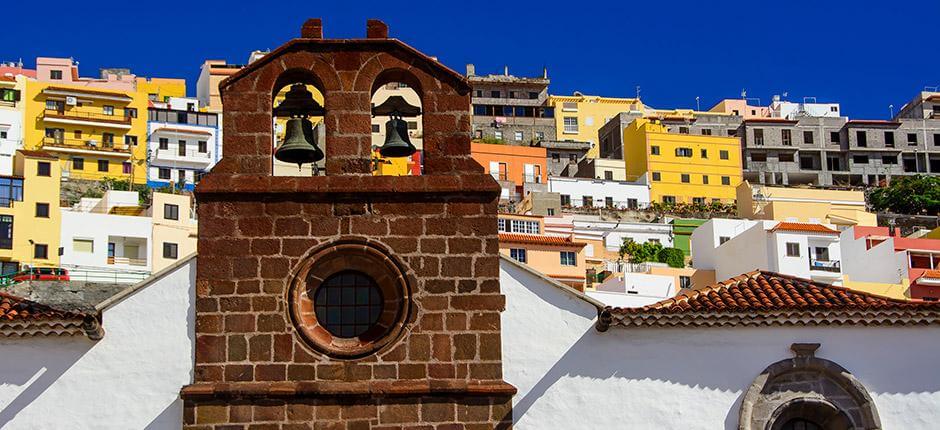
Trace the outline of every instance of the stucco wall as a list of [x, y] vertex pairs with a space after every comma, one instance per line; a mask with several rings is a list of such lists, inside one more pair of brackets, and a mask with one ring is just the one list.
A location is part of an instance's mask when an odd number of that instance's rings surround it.
[[105, 336], [96, 343], [84, 337], [0, 339], [0, 429], [179, 429], [182, 422], [182, 406], [178, 398], [180, 388], [192, 381], [193, 352], [195, 259], [191, 259], [144, 288], [138, 290], [104, 311], [102, 318]]
[[594, 330], [595, 307], [517, 267], [503, 261], [500, 274], [502, 291], [507, 297], [506, 311], [502, 313], [504, 378], [518, 388], [513, 411], [517, 429], [629, 428], [634, 429], [737, 429], [741, 396], [759, 373], [770, 364], [793, 356], [788, 347], [795, 342], [818, 342], [822, 344], [816, 355], [836, 362], [854, 374], [872, 395], [884, 429], [933, 429], [940, 418], [940, 379], [927, 376], [940, 358], [940, 331], [937, 327], [749, 328], [719, 328], [699, 329], [677, 328], [642, 329], [614, 327], [604, 334]]
[[629, 199], [635, 199], [638, 208], [648, 207], [650, 201], [649, 186], [644, 184], [638, 184], [626, 182], [590, 179], [549, 177], [549, 191], [570, 196], [571, 207], [583, 207], [583, 197], [588, 196], [593, 198], [592, 207], [606, 207], [605, 198], [612, 198], [614, 207], [628, 207]]
[[[108, 270], [128, 270], [147, 271], [151, 270], [152, 262], [150, 257], [152, 244], [152, 218], [143, 216], [135, 216], [115, 215], [104, 213], [80, 212], [64, 207], [61, 211], [61, 244], [63, 251], [61, 258], [61, 264], [67, 266], [81, 266], [87, 268], [98, 268]], [[146, 265], [107, 264], [109, 236], [117, 238], [123, 237], [139, 239], [145, 242], [145, 246], [140, 247], [137, 255], [128, 258], [146, 259]], [[94, 241], [93, 252], [75, 252], [73, 240], [77, 239], [90, 239]], [[118, 246], [117, 256], [124, 257], [123, 253]]]

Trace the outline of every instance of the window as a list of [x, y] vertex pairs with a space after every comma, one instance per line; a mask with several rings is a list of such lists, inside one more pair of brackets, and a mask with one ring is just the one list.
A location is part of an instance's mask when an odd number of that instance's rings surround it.
[[483, 97], [483, 91], [481, 90], [475, 90], [475, 97]]
[[709, 184], [709, 176], [707, 175], [703, 175], [702, 179], [702, 183], [706, 185]]
[[800, 257], [800, 247], [799, 243], [786, 242], [786, 252], [788, 257]]
[[159, 168], [158, 171], [158, 178], [164, 180], [169, 180], [171, 175], [170, 170], [169, 168]]
[[829, 261], [829, 255], [828, 248], [824, 247], [814, 247], [815, 255], [815, 260], [825, 262]]
[[207, 153], [207, 141], [198, 141], [197, 148], [198, 152], [201, 153]]
[[866, 131], [862, 130], [856, 131], [857, 146], [862, 147], [867, 147], [867, 135]]
[[604, 171], [605, 180], [613, 180], [613, 172], [611, 171]]
[[853, 155], [852, 159], [854, 164], [868, 164], [869, 160], [868, 156], [866, 155]]
[[729, 152], [726, 150], [720, 150], [719, 154], [719, 158], [722, 160], [728, 160], [729, 158]]
[[108, 172], [109, 170], [109, 161], [107, 160], [98, 160], [97, 163], [99, 172]]
[[577, 117], [564, 117], [563, 119], [564, 129], [564, 133], [578, 133], [578, 124]]
[[755, 153], [751, 153], [751, 160], [755, 162], [766, 162], [766, 153], [758, 152], [753, 152]]
[[138, 116], [138, 112], [136, 108], [130, 108], [126, 107], [125, 109], [124, 107], [125, 116], [128, 118], [137, 118]]
[[803, 143], [806, 144], [813, 144], [814, 142], [814, 135], [812, 131], [804, 131], [803, 134]]
[[178, 183], [181, 184], [182, 184], [186, 182], [186, 171], [184, 170], [178, 170]]
[[106, 105], [105, 104], [102, 108], [104, 115], [114, 115], [114, 106]]
[[102, 146], [110, 148], [111, 147], [113, 147], [114, 141], [114, 134], [112, 133], [102, 133]]
[[737, 130], [735, 129], [727, 129], [727, 136], [732, 137], [736, 136], [737, 134]]
[[371, 127], [372, 133], [380, 133], [381, 129], [379, 124], [372, 124]]
[[500, 91], [491, 91], [490, 94], [491, 98], [500, 98]]
[[707, 200], [703, 197], [693, 197], [692, 200], [693, 204], [697, 204], [701, 205], [705, 204], [705, 200]]
[[730, 177], [728, 176], [722, 176], [721, 179], [721, 184], [724, 185], [730, 185]]
[[539, 221], [529, 221], [513, 219], [509, 221], [510, 223], [511, 232], [515, 233], [532, 234], [540, 234]]
[[888, 147], [894, 147], [895, 145], [894, 133], [891, 131], [885, 131], [884, 134], [885, 146]]
[[[482, 139], [483, 137], [483, 131], [481, 130], [476, 130], [475, 133], [475, 138], [478, 139]], [[376, 132], [378, 132], [377, 130]]]
[[560, 154], [558, 153], [551, 153], [551, 157], [553, 162], [560, 162]]
[[614, 206], [613, 197], [605, 197], [604, 202], [605, 200], [605, 207], [609, 208], [613, 208]]
[[710, 129], [705, 128], [701, 130], [702, 135], [707, 136], [711, 136], [712, 134], [712, 130]]
[[555, 214], [555, 209], [553, 208], [547, 208], [546, 211], [547, 215], [550, 216], [554, 216]]
[[680, 126], [678, 130], [679, 134], [689, 134], [689, 127], [684, 126]]
[[508, 98], [516, 98], [516, 92], [514, 91], [509, 91]]
[[5, 215], [0, 215], [0, 249], [13, 249], [13, 216]]
[[174, 204], [164, 204], [164, 219], [171, 220], [179, 220], [179, 206]]
[[52, 80], [62, 80], [63, 78], [63, 74], [62, 70], [52, 70], [51, 69], [49, 78]]
[[659, 146], [652, 146], [651, 145], [650, 150], [651, 155], [658, 155], [660, 154], [660, 150]]
[[538, 131], [537, 132], [536, 130], [535, 135], [536, 140], [540, 141], [544, 140], [544, 132]]
[[94, 241], [91, 239], [73, 239], [73, 251], [83, 253], [94, 253]]
[[593, 196], [582, 196], [582, 206], [587, 207], [593, 207]]
[[81, 140], [83, 134], [81, 130], [74, 130], [73, 134], [73, 138], [77, 140]]
[[51, 163], [45, 162], [39, 161], [41, 162], [37, 162], [37, 176], [51, 177]]
[[564, 194], [560, 195], [560, 203], [562, 207], [569, 207], [571, 206], [571, 202], [570, 195], [569, 195]]
[[908, 133], [907, 136], [907, 141], [909, 145], [916, 145], [918, 142], [917, 134], [915, 133]]
[[49, 203], [38, 203], [37, 201], [35, 209], [35, 216], [38, 218], [49, 218], [50, 214], [50, 207]]
[[800, 168], [806, 170], [816, 170], [815, 163], [813, 157], [809, 156], [805, 156], [800, 158]]
[[794, 160], [794, 154], [792, 153], [779, 153], [778, 156], [778, 160], [781, 162], [793, 162]]
[[883, 155], [882, 158], [882, 164], [890, 165], [894, 165], [898, 164], [898, 160], [896, 155]]
[[84, 166], [84, 160], [83, 158], [75, 157], [76, 158], [72, 158], [72, 169], [75, 170], [83, 170]]
[[162, 150], [168, 150], [168, 138], [159, 138], [159, 149]]
[[628, 198], [627, 201], [627, 207], [630, 209], [638, 209], [638, 200], [634, 198]]
[[791, 130], [787, 129], [783, 129], [782, 131], [781, 129], [781, 134], [782, 144], [785, 146], [792, 146], [792, 141]]
[[524, 133], [521, 131], [515, 131], [514, 134], [514, 140], [517, 141], [522, 141], [524, 138]]
[[510, 251], [510, 257], [513, 259], [522, 263], [526, 263], [527, 261], [526, 250], [522, 248], [511, 248]]
[[687, 289], [691, 288], [691, 277], [687, 276], [680, 276], [679, 279], [679, 287], [683, 289]]
[[567, 251], [560, 251], [560, 264], [563, 266], [577, 266], [576, 254], [575, 252]]
[[538, 99], [538, 93], [536, 92], [528, 92], [528, 98], [531, 99]]
[[34, 259], [48, 259], [48, 244], [40, 244], [36, 243], [38, 244], [34, 244]]
[[662, 202], [668, 204], [674, 204], [676, 203], [676, 199], [675, 196], [664, 195], [666, 196], [662, 196]]
[[577, 162], [577, 154], [572, 153], [568, 155], [569, 162]]
[[719, 245], [723, 244], [729, 241], [730, 239], [730, 237], [726, 236], [719, 236]]
[[934, 146], [940, 146], [940, 134], [934, 134], [933, 136], [934, 142]]
[[124, 135], [125, 145], [130, 146], [135, 146], [139, 143], [138, 142], [137, 136], [128, 135]]
[[186, 141], [184, 140], [178, 140], [178, 152], [177, 150], [178, 155], [182, 157], [186, 155]]
[[575, 102], [563, 102], [562, 106], [562, 110], [565, 111], [577, 111], [578, 109], [578, 104]]
[[659, 181], [661, 180], [661, 176], [660, 172], [652, 172], [652, 180], [655, 181]]
[[681, 176], [680, 178], [682, 183], [690, 183], [690, 175], [688, 174], [681, 174]]
[[840, 133], [838, 132], [830, 132], [830, 142], [833, 143], [839, 143], [840, 141]]
[[701, 158], [706, 159], [708, 158], [707, 149], [702, 149], [701, 148], [700, 153]]
[[692, 157], [693, 155], [693, 150], [690, 148], [676, 148], [675, 152], [677, 157]]
[[498, 130], [494, 131], [494, 138], [497, 140], [502, 140], [503, 136], [502, 131]]
[[178, 244], [167, 242], [163, 242], [163, 258], [172, 259], [178, 259]]
[[12, 207], [14, 201], [23, 201], [23, 184], [24, 180], [20, 178], [0, 177], [0, 207]]
[[762, 145], [764, 144], [763, 131], [762, 129], [754, 129], [754, 141], [755, 145]]

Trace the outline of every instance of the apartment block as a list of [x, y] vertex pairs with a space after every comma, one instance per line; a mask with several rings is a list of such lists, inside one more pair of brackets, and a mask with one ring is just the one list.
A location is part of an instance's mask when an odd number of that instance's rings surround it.
[[12, 175], [0, 175], [0, 273], [5, 274], [14, 273], [25, 267], [54, 267], [59, 265], [59, 240], [60, 218], [59, 209], [61, 173], [55, 156], [47, 152], [28, 150], [17, 150], [14, 155]]
[[543, 140], [556, 140], [554, 116], [554, 109], [547, 104], [549, 80], [544, 70], [542, 76], [532, 77], [518, 77], [509, 74], [507, 66], [502, 74], [477, 75], [473, 64], [468, 64], [467, 69], [467, 77], [473, 89], [471, 94], [473, 139], [477, 141], [502, 142], [517, 145], [531, 145]]
[[561, 208], [582, 207], [592, 207], [616, 209], [636, 209], [648, 207], [650, 202], [650, 188], [649, 184], [597, 179], [560, 177], [548, 177], [548, 188], [550, 192], [559, 193]]
[[584, 250], [586, 244], [575, 240], [572, 236], [545, 235], [544, 217], [516, 215], [500, 215], [498, 219], [499, 241], [500, 253], [529, 266], [551, 278], [580, 290], [584, 289], [586, 268]]
[[618, 115], [625, 112], [639, 117], [647, 109], [638, 98], [618, 98], [584, 95], [577, 92], [570, 96], [550, 96], [547, 104], [555, 110], [555, 125], [559, 140], [571, 140], [590, 143], [591, 148], [588, 153], [588, 157], [593, 158], [602, 157], [601, 150], [598, 144], [598, 131], [612, 119]]
[[194, 186], [221, 158], [222, 147], [219, 132], [218, 114], [210, 112], [202, 112], [198, 110], [198, 100], [194, 98], [171, 97], [164, 103], [151, 103], [152, 107], [148, 108], [147, 143], [149, 158], [147, 169], [147, 185], [158, 188], [172, 185], [192, 190]]
[[932, 301], [940, 300], [940, 240], [935, 239], [902, 237], [897, 229], [886, 227], [859, 227], [843, 230], [841, 237], [843, 260], [844, 285], [850, 288], [899, 299], [907, 299], [911, 298]]
[[502, 189], [501, 201], [508, 202], [518, 202], [529, 193], [533, 191], [547, 191], [546, 178], [546, 149], [541, 147], [518, 146], [498, 144], [471, 143], [471, 157], [484, 168], [485, 172], [498, 181]]
[[744, 181], [737, 189], [737, 206], [738, 216], [745, 219], [758, 219], [797, 222], [833, 224], [841, 228], [856, 226], [877, 226], [877, 215], [867, 211], [865, 193], [861, 191], [833, 190], [805, 187], [785, 187], [754, 184]]
[[26, 82], [26, 76], [19, 74], [10, 73], [0, 74], [0, 175], [13, 175], [13, 161], [16, 150], [22, 148], [24, 99]]

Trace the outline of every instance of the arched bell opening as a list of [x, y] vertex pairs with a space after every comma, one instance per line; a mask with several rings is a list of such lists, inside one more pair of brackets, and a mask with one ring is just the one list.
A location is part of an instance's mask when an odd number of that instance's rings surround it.
[[272, 116], [274, 133], [272, 156], [272, 171], [274, 176], [322, 176], [326, 174], [326, 134], [324, 120], [325, 112], [323, 91], [318, 79], [307, 70], [288, 70], [283, 73], [276, 82], [272, 96]]
[[418, 80], [410, 73], [400, 70], [389, 70], [380, 74], [375, 81], [371, 95], [372, 117], [372, 131], [371, 135], [373, 167], [373, 175], [382, 176], [417, 176], [423, 174], [423, 106], [420, 86]]

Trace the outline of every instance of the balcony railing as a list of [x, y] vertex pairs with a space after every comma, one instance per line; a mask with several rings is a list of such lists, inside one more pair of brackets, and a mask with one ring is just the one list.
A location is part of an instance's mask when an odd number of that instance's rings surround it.
[[132, 118], [126, 116], [114, 115], [109, 115], [102, 113], [83, 112], [72, 109], [66, 110], [46, 109], [44, 112], [44, 118], [55, 118], [81, 120], [99, 122], [112, 123], [117, 124], [130, 125], [132, 121]]
[[494, 172], [489, 174], [495, 179], [499, 181], [507, 181], [508, 179], [508, 174], [506, 173], [498, 173]]
[[43, 146], [48, 147], [69, 148], [122, 153], [129, 153], [130, 149], [128, 145], [122, 143], [106, 142], [99, 141], [92, 139], [71, 139], [52, 137], [43, 137]]
[[523, 176], [523, 179], [525, 183], [541, 183], [541, 176], [539, 175], [529, 175], [527, 174]]
[[833, 272], [837, 273], [841, 272], [840, 261], [836, 260], [821, 260], [810, 258], [809, 266], [810, 270], [824, 271], [829, 272]]
[[178, 148], [174, 149], [158, 149], [156, 155], [159, 158], [171, 158], [175, 159], [182, 158], [186, 158], [209, 159], [211, 154], [208, 151], [204, 152], [188, 149], [182, 152]]
[[135, 266], [147, 266], [147, 259], [140, 259], [124, 257], [108, 257], [107, 264], [112, 265], [117, 264]]

